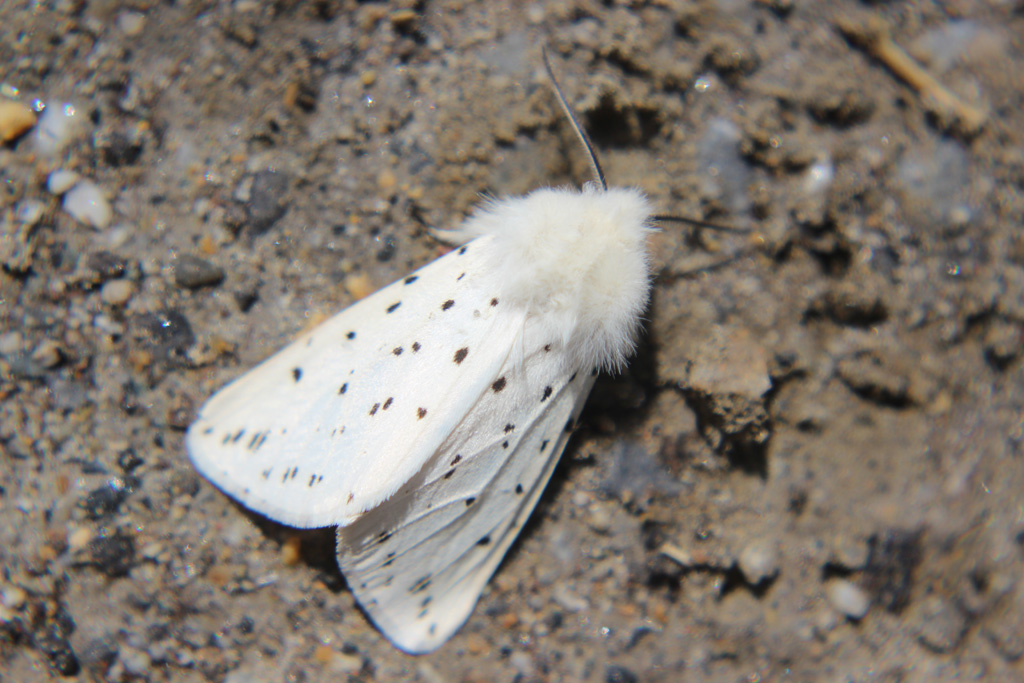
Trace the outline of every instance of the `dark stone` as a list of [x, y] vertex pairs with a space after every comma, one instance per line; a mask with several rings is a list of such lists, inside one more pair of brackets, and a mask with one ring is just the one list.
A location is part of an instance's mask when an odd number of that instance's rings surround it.
[[91, 564], [95, 565], [100, 571], [112, 577], [122, 577], [127, 575], [135, 562], [135, 544], [133, 538], [118, 529], [113, 534], [101, 535], [93, 540], [89, 545]]
[[93, 520], [97, 520], [108, 517], [117, 512], [121, 505], [133, 492], [132, 482], [125, 479], [114, 477], [105, 484], [91, 491], [80, 504], [85, 509], [86, 517]]
[[272, 171], [261, 171], [253, 177], [249, 200], [246, 204], [250, 229], [253, 233], [258, 235], [267, 232], [287, 210], [287, 194], [289, 187], [289, 177], [283, 173]]
[[185, 254], [180, 256], [174, 264], [174, 275], [176, 284], [187, 289], [196, 289], [219, 285], [225, 279], [225, 271], [220, 267], [194, 255]]

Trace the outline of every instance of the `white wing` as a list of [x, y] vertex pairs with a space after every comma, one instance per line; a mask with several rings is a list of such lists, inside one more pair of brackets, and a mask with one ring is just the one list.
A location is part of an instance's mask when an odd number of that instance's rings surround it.
[[249, 508], [281, 522], [300, 527], [346, 525], [387, 498], [419, 471], [469, 412], [509, 357], [514, 330], [523, 326], [522, 315], [502, 307], [494, 292], [486, 291], [480, 271], [491, 237], [483, 237], [455, 250], [334, 316], [217, 393], [204, 405], [185, 439], [194, 466], [217, 486]]
[[391, 498], [349, 526], [338, 529], [338, 561], [349, 585], [367, 614], [395, 645], [410, 653], [424, 653], [438, 648], [466, 621], [481, 592], [531, 512], [552, 473], [592, 385], [597, 371], [566, 376], [563, 357], [533, 344], [519, 364], [513, 360], [503, 366], [484, 395], [419, 473]]

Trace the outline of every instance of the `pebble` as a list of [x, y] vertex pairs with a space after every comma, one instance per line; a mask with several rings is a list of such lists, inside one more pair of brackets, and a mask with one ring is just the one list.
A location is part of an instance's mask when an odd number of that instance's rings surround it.
[[509, 657], [509, 662], [518, 674], [516, 678], [522, 678], [529, 679], [536, 675], [536, 668], [532, 658], [526, 652], [516, 651]]
[[860, 587], [845, 579], [838, 579], [830, 582], [826, 588], [826, 597], [830, 605], [837, 611], [854, 620], [860, 620], [865, 616], [870, 606], [870, 598]]
[[118, 29], [128, 36], [137, 36], [141, 34], [145, 25], [145, 15], [139, 12], [131, 11], [122, 11], [117, 18]]
[[779, 570], [777, 551], [774, 543], [766, 539], [758, 539], [747, 545], [739, 554], [738, 563], [740, 569], [747, 581], [752, 585], [757, 585], [777, 575]]
[[122, 646], [119, 651], [118, 658], [127, 673], [135, 677], [140, 678], [148, 676], [152, 665], [151, 659], [147, 652], [126, 646]]
[[14, 585], [6, 585], [0, 592], [0, 604], [11, 610], [18, 610], [27, 602], [27, 595], [26, 591], [19, 587]]
[[130, 299], [134, 292], [134, 285], [131, 281], [122, 279], [106, 281], [102, 286], [100, 292], [101, 301], [106, 304], [112, 306], [124, 306]]
[[53, 156], [62, 150], [76, 135], [80, 118], [75, 107], [70, 104], [57, 104], [46, 107], [39, 119], [35, 131], [35, 145], [38, 151], [44, 155]]
[[829, 159], [823, 159], [811, 165], [806, 171], [803, 182], [805, 194], [822, 194], [830, 187], [834, 179], [835, 174], [835, 170], [833, 165]]
[[62, 169], [58, 169], [50, 174], [47, 180], [47, 190], [51, 193], [58, 196], [63, 195], [69, 191], [81, 180], [81, 176], [73, 171]]
[[707, 132], [703, 138], [699, 150], [699, 167], [706, 170], [702, 180], [707, 193], [717, 197], [735, 214], [745, 214], [750, 204], [747, 192], [751, 177], [750, 166], [740, 153], [739, 148], [742, 134], [739, 128], [726, 118], [718, 118], [709, 122], [706, 128]]
[[556, 603], [569, 612], [582, 612], [588, 609], [590, 606], [589, 602], [583, 597], [563, 586], [558, 586], [553, 593], [553, 597]]
[[60, 364], [63, 359], [63, 354], [60, 345], [54, 340], [47, 339], [42, 341], [33, 352], [31, 357], [33, 362], [39, 366], [48, 369], [53, 368]]
[[946, 653], [951, 651], [959, 645], [967, 628], [966, 618], [960, 610], [939, 596], [934, 594], [925, 598], [916, 610], [917, 620], [916, 628], [920, 642], [931, 650], [938, 653]]
[[24, 339], [19, 331], [14, 330], [0, 335], [0, 356], [8, 356], [16, 354], [22, 351], [24, 347]]
[[35, 225], [41, 220], [45, 213], [46, 207], [43, 202], [33, 199], [27, 199], [20, 202], [16, 205], [15, 214], [16, 220], [23, 225], [31, 227]]
[[36, 116], [33, 110], [22, 102], [14, 101], [0, 101], [0, 139], [4, 142], [11, 142], [27, 132], [36, 122]]
[[136, 561], [135, 543], [133, 537], [117, 529], [113, 534], [96, 537], [88, 544], [93, 563], [100, 571], [113, 578], [126, 576]]
[[94, 532], [89, 528], [85, 527], [81, 527], [71, 532], [68, 536], [68, 547], [72, 552], [84, 549], [92, 540], [94, 536]]
[[589, 511], [587, 522], [591, 529], [599, 533], [607, 533], [612, 529], [613, 521], [611, 514], [605, 506], [600, 504], [594, 504]]
[[64, 195], [63, 204], [64, 210], [76, 219], [97, 229], [104, 229], [109, 226], [113, 215], [112, 208], [96, 184], [88, 180], [82, 180]]
[[219, 285], [225, 279], [225, 271], [220, 267], [194, 255], [185, 254], [180, 256], [174, 264], [174, 273], [175, 283], [180, 287], [188, 289], [195, 289]]
[[94, 489], [81, 501], [80, 505], [85, 510], [85, 514], [88, 519], [95, 520], [106, 518], [117, 512], [134, 490], [129, 482], [122, 478], [114, 477], [105, 484]]
[[272, 227], [277, 220], [283, 216], [287, 208], [287, 194], [290, 184], [290, 180], [287, 174], [273, 171], [262, 171], [254, 174], [249, 191], [249, 197], [246, 203], [250, 228], [255, 234], [263, 234]]

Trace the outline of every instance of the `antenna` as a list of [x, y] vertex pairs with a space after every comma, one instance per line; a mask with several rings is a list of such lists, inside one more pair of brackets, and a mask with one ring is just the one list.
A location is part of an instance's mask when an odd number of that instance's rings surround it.
[[591, 142], [566, 99], [559, 84], [550, 61], [547, 47], [543, 45], [542, 50], [543, 64], [552, 83], [555, 94], [565, 114], [585, 149], [589, 159], [594, 178], [603, 190], [608, 189], [604, 174]]
[[704, 228], [721, 232], [746, 234], [751, 231], [747, 229], [734, 227], [697, 219], [688, 218], [680, 216], [659, 214], [651, 216], [650, 220], [657, 223], [670, 222], [681, 223], [700, 228]]

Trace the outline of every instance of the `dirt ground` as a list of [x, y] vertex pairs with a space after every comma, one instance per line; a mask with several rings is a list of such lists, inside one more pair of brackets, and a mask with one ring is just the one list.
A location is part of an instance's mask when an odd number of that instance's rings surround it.
[[[1, 126], [0, 361], [0, 680], [203, 681], [1008, 681], [1024, 679], [1024, 101], [1024, 4], [1018, 1], [814, 3], [808, 0], [440, 2], [56, 1], [0, 4], [0, 102], [75, 109], [55, 151], [37, 142], [44, 125]], [[661, 213], [710, 220], [746, 231], [716, 233], [666, 221], [650, 245], [656, 276], [642, 346], [625, 374], [601, 377], [544, 499], [463, 629], [435, 654], [413, 658], [398, 651], [362, 616], [335, 565], [331, 531], [297, 533], [244, 511], [194, 472], [183, 448], [184, 431], [207, 396], [309, 326], [446, 251], [428, 230], [455, 226], [484, 193], [499, 195], [588, 181], [587, 163], [551, 93], [540, 59], [547, 44], [564, 90], [593, 138], [611, 184], [641, 187]], [[52, 171], [72, 170], [99, 187], [113, 214], [77, 220]]]

